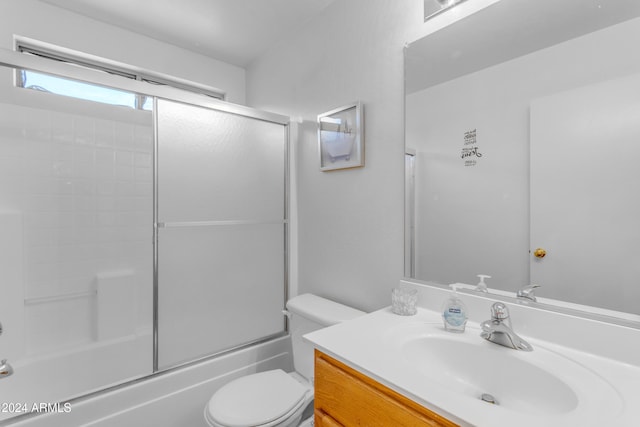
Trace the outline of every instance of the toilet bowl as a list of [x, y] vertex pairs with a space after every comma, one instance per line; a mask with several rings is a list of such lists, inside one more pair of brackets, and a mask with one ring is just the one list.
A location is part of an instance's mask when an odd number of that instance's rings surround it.
[[299, 426], [301, 422], [313, 425], [309, 419], [304, 420], [302, 415], [312, 417], [313, 389], [312, 383], [313, 373], [313, 346], [303, 341], [302, 336], [306, 333], [363, 315], [363, 312], [311, 294], [304, 294], [288, 300], [287, 309], [291, 317], [290, 328], [295, 372], [287, 373], [280, 369], [256, 373], [233, 380], [222, 387], [212, 396], [204, 409], [204, 418], [210, 427], [288, 427]]
[[313, 399], [313, 391], [309, 383], [302, 378], [295, 378], [295, 373], [289, 374], [279, 369], [254, 374], [239, 378], [229, 383], [214, 394], [205, 408], [205, 418], [209, 425], [215, 427], [234, 427], [257, 426], [265, 427], [278, 426], [296, 426], [300, 423], [303, 412], [307, 406]]

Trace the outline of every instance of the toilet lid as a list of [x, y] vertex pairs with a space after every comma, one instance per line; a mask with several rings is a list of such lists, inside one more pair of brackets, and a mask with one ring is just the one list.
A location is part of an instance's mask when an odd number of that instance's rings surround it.
[[258, 426], [269, 423], [286, 415], [303, 404], [308, 391], [304, 386], [280, 369], [245, 376], [232, 381], [218, 390], [210, 400], [207, 408], [209, 416], [215, 423], [230, 427]]

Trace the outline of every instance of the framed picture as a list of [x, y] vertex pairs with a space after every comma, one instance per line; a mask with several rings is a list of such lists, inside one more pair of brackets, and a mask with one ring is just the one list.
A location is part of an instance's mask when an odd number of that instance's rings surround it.
[[364, 166], [364, 149], [362, 104], [358, 102], [318, 115], [318, 142], [321, 171], [360, 167]]

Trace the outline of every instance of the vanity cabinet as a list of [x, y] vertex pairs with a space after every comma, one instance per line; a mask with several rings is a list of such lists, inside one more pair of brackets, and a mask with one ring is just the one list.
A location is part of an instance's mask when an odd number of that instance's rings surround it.
[[393, 426], [440, 426], [453, 427], [457, 425], [359, 372], [321, 352], [316, 349], [315, 356], [315, 426], [319, 427], [356, 426]]

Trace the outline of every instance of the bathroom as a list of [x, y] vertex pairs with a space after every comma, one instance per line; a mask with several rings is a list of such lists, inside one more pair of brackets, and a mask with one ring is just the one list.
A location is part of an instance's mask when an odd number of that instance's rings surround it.
[[[315, 294], [370, 313], [390, 305], [390, 290], [406, 275], [405, 254], [405, 44], [432, 34], [474, 12], [502, 3], [494, 0], [468, 0], [425, 21], [424, 0], [340, 0], [315, 2], [303, 25], [290, 27], [290, 31], [243, 58], [233, 55], [209, 57], [199, 53], [199, 46], [189, 49], [131, 31], [126, 24], [118, 26], [104, 22], [111, 16], [93, 2], [66, 2], [79, 7], [75, 12], [62, 1], [4, 0], [0, 6], [2, 49], [15, 50], [16, 37], [84, 53], [223, 91], [226, 101], [288, 118], [288, 190], [286, 291], [280, 288], [272, 304], [282, 311], [285, 298], [304, 293]], [[73, 400], [70, 413], [24, 416], [8, 420], [17, 414], [3, 414], [0, 425], [116, 425], [205, 426], [201, 411], [209, 397], [226, 382], [247, 373], [275, 368], [293, 369], [288, 338], [280, 333], [285, 319], [280, 315], [271, 331], [260, 334], [271, 339], [216, 358], [207, 358], [119, 388], [118, 381], [107, 376], [103, 383], [62, 397], [90, 395]], [[319, 169], [317, 115], [360, 100], [364, 114], [364, 167], [324, 172]], [[445, 282], [475, 283], [476, 274], [490, 274], [499, 282], [528, 283], [528, 256], [513, 260], [514, 268], [499, 279], [497, 266], [480, 270], [474, 253], [457, 256], [457, 265], [470, 264], [474, 272], [464, 271], [457, 278], [444, 277]], [[141, 356], [137, 372], [131, 360], [116, 364], [107, 358], [99, 366], [104, 372], [131, 368], [124, 378], [144, 377], [154, 369], [150, 356]], [[145, 349], [152, 347], [152, 298], [150, 284], [144, 306], [130, 309], [148, 332], [138, 344]], [[11, 324], [0, 314], [5, 333], [0, 337], [0, 358], [13, 360]], [[128, 5], [130, 13], [160, 20], [151, 9], [151, 2], [140, 3], [140, 8]], [[175, 15], [188, 35], [192, 18], [198, 25], [205, 16], [188, 16], [186, 9]], [[18, 262], [15, 251], [4, 246], [3, 270]], [[140, 262], [146, 270], [145, 284], [153, 282], [150, 254]], [[3, 388], [0, 401], [23, 401], [25, 394], [14, 397]], [[527, 224], [521, 219], [514, 234], [524, 241]], [[247, 6], [245, 23], [260, 19], [260, 15]], [[83, 15], [83, 5], [93, 5], [97, 19]], [[138, 150], [140, 160], [151, 174], [147, 152]], [[231, 322], [244, 314], [242, 305], [224, 321]], [[481, 128], [477, 131], [480, 151], [487, 148]], [[71, 320], [61, 325], [82, 331], [85, 327]], [[62, 350], [45, 337], [41, 347]], [[10, 223], [2, 223], [3, 235], [16, 229]], [[1, 382], [18, 378], [20, 363], [15, 363], [15, 373]], [[506, 250], [494, 258], [505, 264]], [[513, 167], [529, 168], [522, 158]], [[47, 396], [39, 398], [52, 403], [58, 398]], [[513, 217], [526, 218], [528, 213], [516, 212]], [[95, 376], [97, 372], [86, 372], [78, 376]], [[152, 238], [147, 229], [141, 240]], [[275, 2], [286, 6], [296, 2]], [[40, 386], [37, 377], [31, 387]], [[105, 394], [104, 387], [115, 387]], [[56, 329], [50, 336], [62, 334]]]

